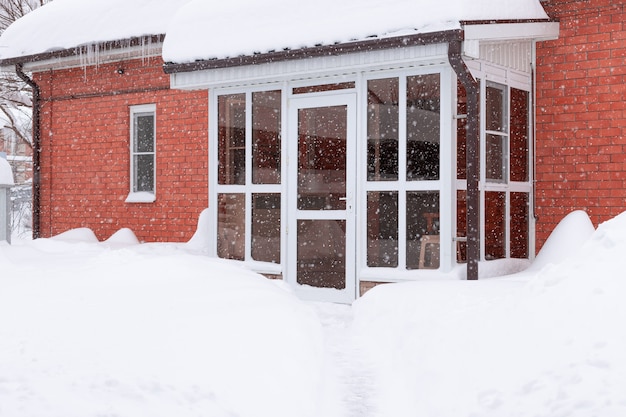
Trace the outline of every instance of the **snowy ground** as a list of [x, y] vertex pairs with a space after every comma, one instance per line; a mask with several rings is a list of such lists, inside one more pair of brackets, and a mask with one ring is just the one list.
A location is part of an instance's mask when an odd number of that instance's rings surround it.
[[198, 238], [187, 244], [138, 244], [131, 231], [123, 230], [106, 242], [98, 242], [90, 231], [81, 229], [53, 238], [9, 245], [0, 243], [0, 417], [94, 417], [99, 416], [382, 417], [423, 416], [434, 417], [624, 417], [626, 413], [626, 213], [594, 229], [585, 215], [579, 212], [566, 217], [535, 262], [525, 273], [477, 281], [435, 281], [377, 286], [351, 306], [301, 302], [282, 284], [196, 253]]

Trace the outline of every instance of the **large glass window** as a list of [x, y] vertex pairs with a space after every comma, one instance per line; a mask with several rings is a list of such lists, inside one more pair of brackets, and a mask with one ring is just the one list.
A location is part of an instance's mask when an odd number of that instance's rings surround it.
[[249, 260], [276, 263], [280, 263], [281, 215], [281, 91], [273, 90], [235, 94], [218, 95], [217, 100], [218, 113], [217, 118], [218, 123], [217, 154], [218, 163], [217, 176], [217, 253], [219, 257], [245, 261]]
[[366, 263], [368, 267], [383, 267], [403, 269], [435, 269], [439, 267], [440, 242], [439, 238], [440, 192], [437, 185], [431, 183], [440, 179], [440, 107], [441, 97], [440, 73], [367, 80], [367, 115], [367, 240]]

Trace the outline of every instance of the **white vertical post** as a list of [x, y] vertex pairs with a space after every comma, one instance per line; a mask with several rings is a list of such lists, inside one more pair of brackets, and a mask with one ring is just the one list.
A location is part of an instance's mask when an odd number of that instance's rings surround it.
[[12, 171], [4, 153], [0, 153], [0, 241], [6, 240], [9, 244], [11, 240], [11, 208], [10, 189], [14, 184]]

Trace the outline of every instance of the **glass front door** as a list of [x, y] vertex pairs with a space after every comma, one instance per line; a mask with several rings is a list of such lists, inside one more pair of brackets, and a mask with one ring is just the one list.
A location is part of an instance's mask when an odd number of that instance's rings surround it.
[[289, 181], [288, 280], [292, 282], [299, 294], [305, 298], [338, 302], [351, 302], [356, 297], [355, 278], [355, 231], [354, 220], [355, 172], [354, 152], [355, 142], [355, 97], [352, 93], [321, 97], [292, 99], [290, 107], [289, 170]]

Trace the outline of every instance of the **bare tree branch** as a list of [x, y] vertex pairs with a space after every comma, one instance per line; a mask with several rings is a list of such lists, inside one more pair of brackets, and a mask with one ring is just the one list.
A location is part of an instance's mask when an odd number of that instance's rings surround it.
[[[4, 126], [15, 134], [18, 139], [32, 149], [32, 92], [29, 86], [13, 73], [0, 73], [0, 113], [3, 117], [0, 123], [4, 122]], [[49, 2], [53, 0], [0, 0], [0, 34], [16, 20]]]

